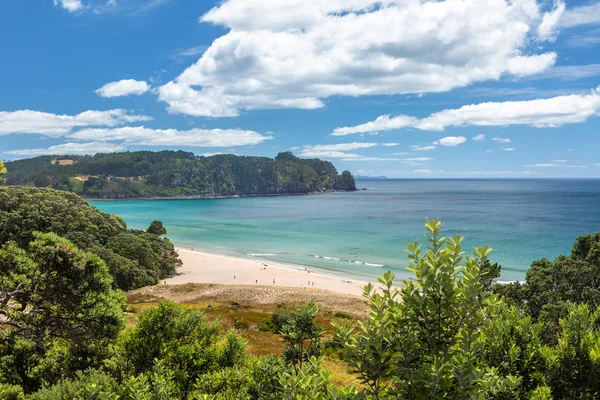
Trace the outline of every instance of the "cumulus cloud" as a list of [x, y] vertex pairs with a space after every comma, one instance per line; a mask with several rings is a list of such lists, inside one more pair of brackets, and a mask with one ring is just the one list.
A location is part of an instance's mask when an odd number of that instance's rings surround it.
[[70, 12], [75, 12], [81, 10], [85, 8], [81, 1], [82, 0], [53, 0], [54, 6], [58, 6]]
[[107, 153], [118, 152], [126, 150], [125, 146], [118, 144], [98, 142], [78, 143], [73, 143], [71, 142], [44, 148], [13, 150], [5, 152], [3, 153], [8, 154], [22, 156], [56, 155], [83, 155], [101, 153]]
[[450, 137], [445, 137], [435, 142], [434, 141], [434, 145], [439, 145], [443, 146], [452, 147], [459, 145], [466, 142], [467, 140], [466, 138], [461, 136], [460, 137], [448, 136]]
[[560, 126], [564, 124], [585, 122], [589, 118], [597, 115], [600, 108], [600, 85], [596, 89], [587, 94], [576, 94], [559, 96], [550, 98], [521, 101], [493, 102], [466, 105], [458, 109], [449, 109], [434, 113], [427, 117], [420, 119], [404, 115], [393, 117], [389, 115], [383, 115], [372, 121], [356, 126], [336, 128], [333, 133], [334, 137], [360, 133], [368, 133], [405, 128], [412, 128], [429, 131], [442, 131], [447, 127], [529, 125], [540, 128]]
[[255, 131], [238, 129], [195, 129], [187, 130], [165, 129], [154, 129], [141, 127], [133, 127], [104, 128], [88, 128], [80, 130], [70, 135], [71, 138], [81, 140], [112, 141], [122, 141], [126, 144], [153, 146], [179, 146], [184, 145], [194, 147], [224, 147], [257, 145], [267, 140], [273, 139], [273, 136], [261, 134]]
[[125, 96], [134, 95], [141, 95], [147, 92], [150, 88], [148, 84], [144, 81], [139, 81], [132, 79], [125, 79], [127, 80], [122, 80], [108, 83], [103, 86], [95, 91], [99, 96], [108, 98]]
[[504, 75], [525, 76], [543, 72], [555, 63], [556, 53], [539, 53], [530, 46], [543, 19], [537, 0], [438, 1], [396, 0], [226, 0], [199, 18], [201, 22], [223, 26], [230, 30], [214, 41], [197, 62], [172, 81], [159, 88], [159, 98], [168, 104], [169, 112], [199, 116], [222, 117], [238, 116], [243, 110], [286, 108], [314, 109], [323, 107], [325, 99], [335, 95], [350, 96], [442, 92], [480, 82], [498, 79]]
[[542, 22], [538, 28], [538, 35], [540, 39], [554, 41], [557, 33], [556, 30], [558, 26], [560, 20], [566, 8], [565, 2], [559, 1], [556, 5], [554, 9], [550, 12], [544, 14]]
[[503, 144], [511, 143], [511, 139], [509, 138], [504, 138], [496, 137], [492, 139], [492, 140], [497, 142]]
[[62, 115], [30, 110], [21, 110], [10, 112], [0, 112], [0, 135], [25, 133], [26, 134], [40, 134], [52, 137], [56, 137], [65, 135], [71, 132], [74, 128], [83, 127], [97, 127], [101, 126], [112, 127], [129, 123], [145, 121], [151, 120], [153, 118], [142, 115], [136, 115], [122, 109], [115, 109], [104, 111], [90, 110], [74, 115]]
[[486, 137], [486, 135], [484, 134], [479, 134], [475, 136], [472, 139], [475, 141], [484, 141]]

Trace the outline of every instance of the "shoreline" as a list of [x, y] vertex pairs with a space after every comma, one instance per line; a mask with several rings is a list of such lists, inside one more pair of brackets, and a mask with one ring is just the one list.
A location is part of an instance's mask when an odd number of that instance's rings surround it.
[[354, 190], [331, 190], [319, 191], [304, 193], [283, 193], [261, 194], [226, 195], [190, 195], [168, 196], [137, 197], [117, 198], [92, 198], [80, 196], [86, 201], [121, 201], [138, 200], [136, 201], [144, 200], [148, 201], [159, 200], [199, 200], [222, 199], [252, 198], [259, 197], [273, 197], [296, 196], [305, 196], [320, 195], [332, 193], [343, 193], [347, 192], [364, 191], [368, 189], [358, 188]]
[[[275, 264], [264, 261], [247, 259], [209, 253], [178, 247], [176, 249], [183, 263], [177, 271], [177, 275], [163, 280], [160, 284], [173, 285], [178, 285], [190, 283], [202, 283], [236, 285], [245, 285], [283, 287], [289, 287], [326, 290], [331, 292], [361, 296], [368, 281], [358, 280], [320, 273], [307, 268]], [[371, 282], [376, 288], [380, 285]]]

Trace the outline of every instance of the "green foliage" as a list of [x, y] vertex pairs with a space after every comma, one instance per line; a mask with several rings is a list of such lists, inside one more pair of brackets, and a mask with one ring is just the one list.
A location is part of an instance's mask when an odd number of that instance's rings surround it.
[[247, 330], [249, 327], [249, 322], [244, 320], [238, 320], [234, 321], [234, 328], [240, 330]]
[[374, 398], [391, 393], [404, 398], [418, 398], [426, 393], [429, 398], [466, 398], [477, 393], [478, 379], [482, 374], [477, 365], [479, 332], [484, 322], [483, 310], [487, 302], [487, 295], [482, 284], [481, 267], [492, 250], [488, 247], [475, 249], [473, 257], [465, 257], [461, 247], [464, 238], [459, 236], [452, 238], [440, 237], [441, 223], [437, 220], [429, 220], [426, 225], [429, 235], [429, 245], [425, 250], [416, 242], [406, 244], [411, 262], [409, 270], [415, 274], [414, 280], [405, 282], [399, 289], [393, 287], [393, 275], [390, 271], [380, 278], [383, 288], [379, 294], [369, 283], [364, 294], [370, 306], [370, 315], [367, 321], [359, 322], [355, 333], [351, 324], [345, 323], [339, 327], [338, 337], [347, 347], [347, 358], [359, 374]]
[[[80, 157], [72, 156], [50, 157], [46, 156], [10, 162], [7, 183], [11, 185], [28, 185], [70, 191], [89, 198], [117, 199], [143, 197], [264, 195], [313, 193], [331, 190], [356, 190], [354, 179], [351, 173], [345, 170], [340, 176], [332, 163], [315, 159], [309, 160], [300, 159], [289, 153], [281, 153], [274, 159], [262, 157], [244, 157], [232, 155], [218, 155], [210, 157], [197, 157], [193, 154], [181, 151], [165, 151], [157, 152], [141, 151]], [[73, 165], [59, 165], [55, 160], [68, 159], [74, 161]]]
[[600, 333], [598, 325], [599, 319], [599, 311], [591, 312], [587, 305], [571, 306], [567, 317], [560, 320], [560, 326], [561, 330], [558, 343], [555, 347], [544, 347], [543, 352], [547, 365], [547, 384], [551, 388], [555, 399], [583, 399], [600, 397]]
[[343, 319], [347, 319], [350, 320], [354, 318], [349, 314], [344, 312], [336, 312], [334, 315], [334, 317]]
[[270, 330], [274, 333], [277, 334], [281, 333], [282, 329], [283, 329], [284, 325], [288, 324], [292, 317], [292, 312], [273, 312], [271, 316], [271, 321], [273, 328]]
[[276, 333], [276, 328], [271, 319], [263, 319], [258, 326], [259, 331], [264, 332], [271, 332]]
[[147, 230], [147, 232], [159, 236], [168, 234], [167, 233], [167, 232], [161, 221], [154, 220], [150, 225]]
[[545, 323], [544, 339], [547, 344], [555, 344], [560, 334], [559, 320], [567, 316], [570, 308], [569, 303], [586, 304], [593, 310], [600, 306], [600, 232], [593, 235], [588, 234], [578, 237], [569, 256], [561, 255], [553, 261], [543, 259], [535, 261], [527, 272], [525, 284], [516, 284], [506, 287], [493, 288], [495, 291], [504, 295], [507, 301], [517, 305], [528, 312], [535, 319]]
[[317, 326], [314, 323], [320, 309], [315, 303], [313, 298], [309, 303], [298, 308], [296, 312], [290, 313], [290, 317], [281, 330], [282, 339], [287, 343], [287, 347], [284, 353], [284, 357], [296, 368], [296, 366], [302, 367], [303, 361], [307, 360], [312, 357], [319, 356], [321, 352], [321, 337], [324, 331], [323, 327]]
[[236, 366], [242, 361], [246, 343], [234, 331], [222, 336], [221, 327], [218, 321], [209, 322], [205, 314], [198, 310], [186, 310], [173, 302], [163, 302], [158, 307], [146, 310], [140, 317], [137, 325], [122, 336], [116, 348], [117, 355], [111, 362], [111, 369], [120, 376], [147, 374], [157, 360], [165, 367], [176, 371], [175, 378], [183, 393], [189, 393], [199, 376], [222, 368]]
[[[53, 234], [33, 233], [34, 240], [25, 251], [13, 242], [6, 243], [0, 249], [0, 316], [6, 329], [0, 330], [0, 356], [4, 365], [3, 374], [8, 383], [17, 383], [30, 390], [39, 384], [39, 374], [43, 372], [44, 357], [62, 361], [60, 366], [68, 371], [78, 365], [85, 367], [98, 351], [102, 352], [109, 342], [116, 337], [124, 326], [123, 310], [126, 304], [123, 294], [112, 289], [112, 279], [103, 261], [94, 255], [80, 251], [70, 242]], [[47, 368], [58, 368], [49, 364]]]
[[0, 163], [0, 183], [4, 182], [4, 175], [6, 174], [7, 170], [5, 167], [4, 163], [1, 160]]
[[280, 379], [280, 383], [282, 387], [280, 399], [285, 400], [326, 400], [359, 399], [358, 395], [354, 387], [340, 388], [335, 387], [331, 382], [331, 374], [320, 367], [321, 360], [313, 356], [308, 359], [309, 360], [298, 368], [282, 373]]
[[148, 285], [156, 284], [158, 280], [173, 274], [181, 263], [171, 242], [154, 234], [127, 229], [123, 220], [116, 216], [101, 212], [74, 194], [47, 189], [20, 187], [1, 187], [0, 192], [0, 242], [13, 241], [19, 246], [25, 248], [33, 240], [35, 231], [55, 233], [68, 239], [79, 248], [95, 254], [102, 258], [108, 266], [116, 287], [124, 290], [128, 290]]

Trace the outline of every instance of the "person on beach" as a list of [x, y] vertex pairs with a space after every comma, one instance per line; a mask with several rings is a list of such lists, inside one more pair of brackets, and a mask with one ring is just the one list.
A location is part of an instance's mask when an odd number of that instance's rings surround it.
[[258, 284], [258, 280], [256, 278], [256, 284]]
[[275, 279], [273, 279], [273, 285], [275, 285]]

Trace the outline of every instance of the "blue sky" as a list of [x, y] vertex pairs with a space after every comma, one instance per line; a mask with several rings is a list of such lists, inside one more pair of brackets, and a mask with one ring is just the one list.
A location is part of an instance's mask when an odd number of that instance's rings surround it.
[[45, 154], [93, 154], [97, 152], [180, 149], [200, 154], [226, 153], [273, 156], [282, 151], [331, 160], [339, 170], [348, 169], [357, 174], [404, 178], [423, 177], [600, 177], [600, 1], [470, 0], [422, 1], [416, 0], [200, 0], [41, 0], [33, 2], [11, 0], [0, 4], [0, 149], [0, 159], [10, 160]]

